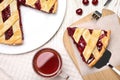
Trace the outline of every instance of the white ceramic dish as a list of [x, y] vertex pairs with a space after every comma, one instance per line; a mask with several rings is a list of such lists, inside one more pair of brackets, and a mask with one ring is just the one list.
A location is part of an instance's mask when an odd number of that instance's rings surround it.
[[24, 38], [24, 43], [22, 45], [16, 46], [12, 46], [1, 44], [0, 45], [0, 53], [7, 54], [20, 54], [24, 53], [29, 52], [36, 49], [40, 47], [49, 41], [55, 34], [59, 29], [61, 25], [65, 15], [66, 9], [66, 0], [58, 0], [58, 9], [56, 14], [49, 14], [39, 11], [38, 11], [34, 9], [32, 9], [28, 7], [21, 6], [21, 10], [22, 22], [23, 26]]

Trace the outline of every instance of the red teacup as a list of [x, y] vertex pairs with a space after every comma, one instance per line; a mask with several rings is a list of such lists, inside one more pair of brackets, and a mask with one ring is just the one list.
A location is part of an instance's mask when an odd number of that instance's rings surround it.
[[45, 48], [37, 52], [33, 59], [33, 67], [35, 71], [35, 72], [44, 77], [49, 77], [47, 78], [58, 76], [56, 75], [60, 74], [62, 65], [62, 61], [61, 57], [58, 52], [52, 49], [48, 48]]

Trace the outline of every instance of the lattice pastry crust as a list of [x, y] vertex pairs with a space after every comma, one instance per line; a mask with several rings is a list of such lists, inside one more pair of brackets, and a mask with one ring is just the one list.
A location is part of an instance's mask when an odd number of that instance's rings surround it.
[[21, 0], [18, 0], [21, 4], [32, 7], [33, 8], [37, 8], [35, 9], [41, 10], [48, 13], [55, 13], [58, 5], [57, 2], [58, 4], [57, 0], [23, 0], [25, 1]]
[[21, 26], [20, 21], [21, 23], [19, 15], [19, 8], [16, 0], [4, 0], [4, 1], [0, 3], [0, 43], [7, 44], [11, 44], [9, 45], [14, 44], [12, 45], [18, 44], [22, 44], [22, 39], [23, 41], [22, 37], [22, 33]]

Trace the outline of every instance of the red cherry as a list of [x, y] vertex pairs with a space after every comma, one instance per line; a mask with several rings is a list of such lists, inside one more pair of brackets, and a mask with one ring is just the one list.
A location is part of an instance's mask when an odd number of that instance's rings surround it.
[[99, 4], [98, 3], [98, 0], [92, 0], [92, 4], [95, 5]]
[[81, 2], [85, 5], [88, 5], [89, 3], [89, 1], [88, 0], [84, 0]]
[[81, 8], [79, 8], [76, 10], [76, 14], [81, 15], [82, 15], [83, 11]]

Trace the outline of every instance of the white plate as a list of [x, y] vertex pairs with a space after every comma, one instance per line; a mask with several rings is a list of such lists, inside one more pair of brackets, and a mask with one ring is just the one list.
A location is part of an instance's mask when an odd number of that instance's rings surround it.
[[12, 46], [1, 44], [0, 45], [0, 53], [7, 54], [20, 54], [24, 53], [29, 52], [36, 49], [40, 47], [46, 43], [53, 37], [60, 27], [64, 18], [64, 17], [66, 10], [66, 0], [58, 0], [58, 9], [56, 14], [49, 14], [39, 11], [38, 11], [34, 9], [32, 9], [28, 7], [21, 6], [21, 10], [22, 22], [23, 26], [24, 38], [24, 43], [22, 45], [16, 46]]

